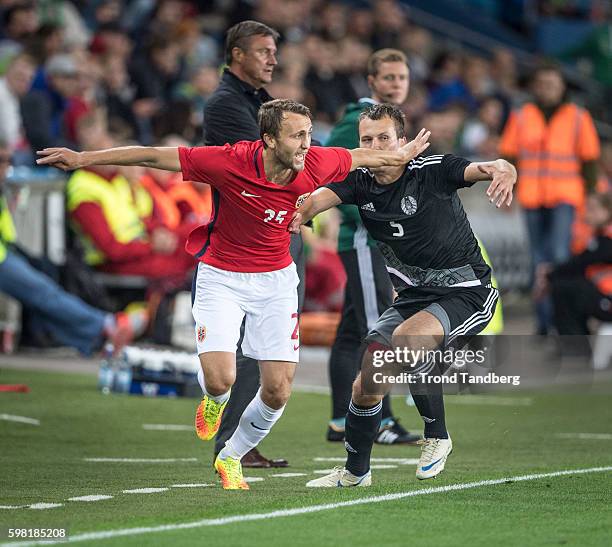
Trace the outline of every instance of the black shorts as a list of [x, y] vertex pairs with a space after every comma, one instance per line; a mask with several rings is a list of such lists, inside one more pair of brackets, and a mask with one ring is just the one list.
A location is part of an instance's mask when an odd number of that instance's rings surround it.
[[484, 329], [493, 316], [498, 298], [498, 290], [489, 285], [463, 288], [415, 287], [402, 291], [391, 307], [383, 313], [365, 338], [368, 343], [376, 342], [392, 347], [392, 335], [395, 329], [405, 320], [413, 316], [420, 311], [426, 311], [436, 317], [442, 325], [444, 330], [444, 340], [443, 349], [450, 347], [457, 349], [463, 347], [470, 339]]

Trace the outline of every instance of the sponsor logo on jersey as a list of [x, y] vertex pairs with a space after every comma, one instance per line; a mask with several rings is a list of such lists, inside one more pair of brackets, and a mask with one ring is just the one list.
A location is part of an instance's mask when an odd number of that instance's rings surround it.
[[417, 202], [415, 198], [409, 195], [406, 196], [401, 199], [401, 207], [404, 213], [409, 216], [414, 214], [417, 210]]
[[361, 209], [365, 211], [376, 212], [376, 210], [374, 204], [373, 205], [372, 201], [361, 206]]
[[207, 331], [206, 332], [206, 327], [202, 325], [199, 325], [197, 331], [197, 339], [199, 343], [201, 343], [205, 340]]
[[297, 198], [295, 205], [296, 208], [299, 208], [306, 200], [310, 195], [310, 193], [306, 193], [301, 195]]

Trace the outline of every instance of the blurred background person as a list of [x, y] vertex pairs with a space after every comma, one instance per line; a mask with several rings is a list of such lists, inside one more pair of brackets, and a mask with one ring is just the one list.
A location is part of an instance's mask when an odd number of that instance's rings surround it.
[[74, 146], [73, 142], [69, 140], [65, 117], [69, 104], [69, 100], [78, 93], [80, 70], [73, 55], [61, 53], [53, 56], [46, 63], [44, 69], [44, 80], [39, 88], [35, 88], [29, 91], [22, 100], [22, 115], [26, 136], [32, 149], [38, 150], [54, 146]]
[[28, 92], [35, 73], [35, 60], [27, 54], [16, 54], [9, 63], [5, 75], [0, 78], [0, 137], [12, 153], [23, 145], [24, 135], [23, 121], [20, 109], [20, 101]]
[[[186, 234], [182, 237], [163, 224], [163, 215], [155, 210], [154, 199], [144, 187], [138, 183], [142, 170], [120, 170], [111, 166], [98, 166], [94, 168], [83, 168], [72, 172], [66, 187], [66, 202], [71, 225], [83, 250], [84, 261], [90, 266], [102, 271], [119, 274], [144, 276], [149, 279], [166, 279], [178, 288], [186, 284], [187, 276], [195, 267], [193, 259], [184, 249]], [[82, 118], [77, 125], [79, 144], [83, 150], [97, 149], [102, 146], [111, 147], [115, 144], [99, 115], [92, 114]]]
[[[600, 153], [599, 139], [592, 118], [587, 110], [567, 100], [565, 80], [559, 68], [553, 65], [544, 65], [536, 70], [532, 77], [533, 100], [512, 113], [504, 130], [499, 147], [501, 154], [517, 165], [518, 175], [517, 201], [525, 211], [533, 267], [535, 272], [540, 268], [565, 262], [569, 258], [572, 229], [576, 210], [584, 204], [585, 192], [594, 190], [597, 179], [597, 163]], [[543, 297], [536, 302], [537, 334], [547, 334], [552, 324], [552, 310], [550, 300]]]
[[11, 159], [10, 150], [6, 144], [0, 140], [0, 292], [7, 294], [18, 301], [28, 310], [32, 310], [37, 334], [50, 336], [54, 342], [75, 348], [84, 355], [89, 355], [102, 349], [105, 342], [111, 342], [116, 354], [130, 341], [144, 332], [147, 324], [147, 314], [144, 310], [128, 313], [118, 313], [114, 314], [92, 307], [75, 296], [64, 291], [60, 285], [50, 277], [32, 265], [33, 260], [15, 246], [16, 232], [6, 198], [3, 194], [5, 178]]
[[[551, 291], [554, 311], [554, 325], [559, 335], [591, 335], [588, 324], [590, 317], [605, 322], [612, 322], [612, 194], [590, 194], [586, 200], [585, 221], [592, 227], [594, 234], [586, 249], [568, 260], [558, 265], [540, 269], [536, 287], [542, 294]], [[562, 350], [575, 351], [587, 347], [586, 340], [579, 340], [575, 338], [565, 339], [561, 336]]]

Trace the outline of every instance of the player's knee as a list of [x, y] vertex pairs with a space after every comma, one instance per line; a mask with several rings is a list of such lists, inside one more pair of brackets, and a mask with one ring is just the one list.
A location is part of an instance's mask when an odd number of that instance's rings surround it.
[[206, 379], [205, 384], [207, 392], [212, 395], [220, 395], [226, 393], [230, 390], [233, 385], [234, 381], [227, 378], [216, 378], [214, 379]]
[[291, 393], [291, 382], [287, 380], [280, 380], [269, 383], [261, 388], [261, 397], [263, 402], [268, 406], [274, 409], [279, 409], [287, 403]]
[[358, 405], [367, 407], [376, 405], [382, 398], [384, 396], [377, 394], [370, 394], [364, 391], [361, 378], [361, 375], [359, 375], [353, 384], [352, 391], [352, 399], [354, 403]]
[[234, 370], [217, 370], [212, 373], [204, 374], [206, 390], [212, 395], [218, 395], [226, 393], [230, 390], [235, 382], [236, 375]]

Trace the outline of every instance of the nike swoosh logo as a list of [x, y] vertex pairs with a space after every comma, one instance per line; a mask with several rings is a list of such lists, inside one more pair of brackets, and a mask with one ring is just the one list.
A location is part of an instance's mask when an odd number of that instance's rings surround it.
[[442, 460], [442, 457], [434, 462], [428, 465], [421, 468], [423, 472], [424, 471], [427, 471], [433, 467], [436, 464]]
[[254, 424], [254, 422], [250, 422], [251, 426], [252, 426], [257, 429], [263, 431], [267, 431], [270, 429], [261, 428]]
[[246, 197], [260, 198], [261, 196], [259, 195], [251, 194], [243, 190], [240, 194]]
[[296, 351], [300, 348], [299, 344], [298, 346], [294, 346], [294, 351]]

